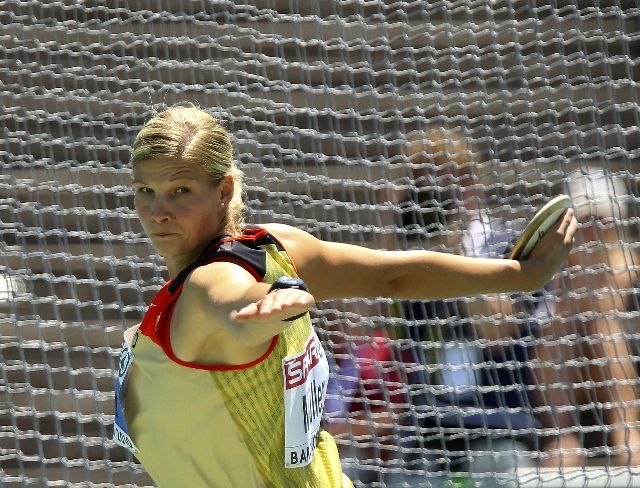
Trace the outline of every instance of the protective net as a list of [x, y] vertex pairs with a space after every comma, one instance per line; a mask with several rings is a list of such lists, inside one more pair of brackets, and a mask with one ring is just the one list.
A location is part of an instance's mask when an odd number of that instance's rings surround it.
[[[633, 486], [634, 465], [640, 463], [637, 388], [638, 305], [637, 294], [638, 157], [640, 149], [640, 7], [635, 0], [500, 1], [265, 0], [252, 3], [156, 0], [44, 2], [0, 0], [0, 117], [2, 170], [0, 184], [0, 486], [152, 486], [152, 482], [135, 459], [111, 442], [114, 375], [123, 329], [140, 321], [149, 300], [167, 277], [163, 262], [155, 255], [134, 214], [130, 188], [129, 145], [144, 122], [166, 106], [188, 101], [219, 114], [234, 136], [238, 162], [246, 174], [248, 221], [293, 224], [325, 239], [388, 249], [428, 249], [482, 256], [503, 256], [535, 210], [560, 192], [571, 194], [583, 224], [572, 255], [556, 280], [538, 293], [429, 302], [358, 300], [320, 303], [313, 317], [329, 352], [332, 372], [324, 424], [338, 441], [346, 471], [358, 486]], [[423, 280], [445, 281], [425, 271]]]

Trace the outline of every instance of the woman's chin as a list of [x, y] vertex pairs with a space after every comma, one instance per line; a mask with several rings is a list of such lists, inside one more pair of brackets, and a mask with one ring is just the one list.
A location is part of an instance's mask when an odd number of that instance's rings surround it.
[[179, 252], [179, 244], [176, 240], [176, 235], [168, 235], [166, 236], [152, 236], [151, 241], [157, 253], [164, 257], [174, 254]]

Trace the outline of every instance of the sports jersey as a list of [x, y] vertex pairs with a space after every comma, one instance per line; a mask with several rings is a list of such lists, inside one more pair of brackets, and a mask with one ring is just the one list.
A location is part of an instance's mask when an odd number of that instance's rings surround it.
[[297, 277], [296, 270], [280, 243], [263, 228], [248, 226], [240, 237], [223, 237], [214, 241], [196, 261], [163, 287], [153, 299], [141, 325], [126, 331], [116, 386], [116, 414], [113, 440], [133, 451], [160, 487], [219, 488], [333, 488], [352, 487], [351, 483], [343, 479], [338, 452], [334, 440], [320, 426], [329, 373], [325, 353], [314, 331], [308, 314], [293, 321], [287, 329], [273, 339], [265, 355], [250, 363], [230, 366], [213, 366], [183, 362], [174, 355], [170, 342], [170, 324], [172, 312], [186, 278], [195, 268], [217, 261], [232, 262], [244, 268], [260, 282], [271, 283], [281, 276]]

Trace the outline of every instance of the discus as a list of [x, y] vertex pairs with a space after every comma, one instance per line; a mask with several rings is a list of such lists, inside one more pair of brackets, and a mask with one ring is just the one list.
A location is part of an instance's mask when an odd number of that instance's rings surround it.
[[572, 200], [568, 195], [561, 194], [550, 201], [546, 204], [536, 213], [517, 240], [509, 256], [510, 259], [519, 260], [526, 260], [529, 255], [545, 233], [557, 222], [560, 217], [567, 209], [572, 207]]

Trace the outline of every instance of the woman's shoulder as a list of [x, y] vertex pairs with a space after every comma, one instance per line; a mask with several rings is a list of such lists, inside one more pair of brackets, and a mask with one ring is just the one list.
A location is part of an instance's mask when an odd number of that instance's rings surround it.
[[287, 224], [277, 223], [267, 223], [263, 224], [259, 224], [258, 227], [265, 229], [267, 232], [277, 238], [281, 237], [279, 236], [286, 237], [297, 236], [301, 234], [307, 234], [306, 232], [296, 227]]
[[307, 232], [294, 226], [278, 223], [269, 223], [267, 224], [261, 224], [260, 227], [266, 230], [269, 234], [283, 245], [287, 249], [295, 249], [301, 246], [307, 246], [318, 240]]
[[309, 233], [296, 227], [284, 224], [276, 223], [270, 223], [261, 225], [270, 235], [280, 243], [299, 272], [303, 272], [308, 269], [309, 265], [316, 260], [317, 257], [322, 255], [324, 247], [324, 243]]

